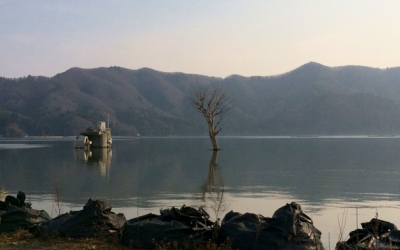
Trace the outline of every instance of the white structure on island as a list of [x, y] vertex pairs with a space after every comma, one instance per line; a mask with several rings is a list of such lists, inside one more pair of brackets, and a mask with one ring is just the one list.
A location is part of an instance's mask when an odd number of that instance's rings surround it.
[[84, 136], [84, 144], [85, 148], [111, 148], [112, 142], [111, 134], [111, 130], [110, 128], [106, 128], [106, 122], [102, 121], [99, 121], [97, 127], [89, 127], [84, 131], [80, 134]]

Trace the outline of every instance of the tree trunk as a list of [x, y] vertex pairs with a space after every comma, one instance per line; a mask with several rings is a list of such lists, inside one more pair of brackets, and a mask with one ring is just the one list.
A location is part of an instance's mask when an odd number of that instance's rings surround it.
[[218, 143], [216, 138], [216, 134], [214, 130], [212, 128], [213, 124], [209, 125], [209, 137], [211, 141], [213, 147], [213, 151], [218, 151], [220, 150], [218, 146]]
[[215, 151], [219, 151], [221, 149], [218, 147], [218, 143], [216, 137], [217, 136], [212, 135], [214, 136], [210, 136], [210, 139], [213, 146], [213, 150]]

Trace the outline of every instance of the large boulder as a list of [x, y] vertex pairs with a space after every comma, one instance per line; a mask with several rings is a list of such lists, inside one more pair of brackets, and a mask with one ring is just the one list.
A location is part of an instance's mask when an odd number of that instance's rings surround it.
[[222, 221], [219, 236], [219, 242], [223, 242], [230, 239], [233, 249], [285, 249], [289, 250], [294, 249], [303, 250], [322, 250], [321, 233], [318, 229], [314, 227], [313, 222], [310, 217], [303, 213], [299, 204], [293, 202], [280, 208], [273, 214], [272, 218], [268, 218], [260, 215], [249, 213], [242, 214], [232, 211], [226, 214]]
[[369, 222], [361, 223], [361, 229], [352, 230], [349, 234], [349, 238], [347, 241], [339, 242], [335, 245], [337, 250], [345, 250], [356, 249], [363, 250], [374, 249], [378, 250], [395, 249], [400, 249], [400, 232], [394, 224], [387, 221], [376, 219], [378, 218], [374, 218]]
[[47, 212], [43, 210], [37, 210], [25, 207], [19, 207], [11, 205], [7, 205], [3, 203], [0, 209], [0, 232], [12, 232], [18, 229], [31, 229], [39, 224], [47, 221], [51, 219]]
[[37, 228], [36, 232], [40, 235], [56, 235], [74, 238], [88, 238], [98, 236], [104, 236], [117, 233], [121, 231], [126, 219], [124, 215], [111, 212], [112, 207], [107, 203], [102, 201], [89, 199], [87, 203], [83, 208], [83, 210], [67, 213], [59, 216], [46, 222], [41, 223]]
[[211, 239], [213, 231], [213, 223], [209, 220], [209, 216], [202, 208], [198, 209], [186, 206], [183, 206], [179, 209], [173, 207], [170, 209], [161, 210], [159, 215], [149, 214], [126, 221], [122, 235], [121, 241], [124, 245], [137, 248], [152, 248], [158, 244], [164, 244], [173, 243], [182, 246], [188, 245], [193, 246], [202, 243]]

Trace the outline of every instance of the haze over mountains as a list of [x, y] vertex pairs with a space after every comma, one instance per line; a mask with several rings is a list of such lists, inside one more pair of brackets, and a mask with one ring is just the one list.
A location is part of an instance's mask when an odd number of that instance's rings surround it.
[[167, 73], [145, 68], [134, 70], [116, 67], [90, 69], [72, 68], [51, 78], [30, 76], [16, 79], [0, 78], [0, 135], [7, 137], [17, 137], [25, 135], [78, 135], [83, 128], [95, 125], [98, 120], [106, 121], [109, 115], [110, 125], [114, 135], [170, 136], [175, 135], [206, 135], [206, 124], [202, 117], [189, 103], [188, 97], [190, 86], [202, 84], [219, 84], [226, 88], [233, 97], [232, 110], [223, 122], [221, 135], [383, 135], [400, 134], [400, 67], [384, 69], [380, 69], [358, 66], [330, 67], [311, 62], [285, 74], [267, 77], [260, 76], [246, 77], [235, 75], [225, 78], [179, 73]]

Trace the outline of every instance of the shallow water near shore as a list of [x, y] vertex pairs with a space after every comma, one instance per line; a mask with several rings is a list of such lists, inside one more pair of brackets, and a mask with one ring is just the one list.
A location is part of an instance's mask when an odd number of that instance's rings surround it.
[[[62, 201], [62, 211], [80, 210], [90, 197], [107, 201], [112, 205], [114, 212], [123, 212], [128, 220], [147, 213], [159, 213], [160, 208], [180, 207], [184, 204], [196, 207], [203, 206], [213, 219], [224, 216], [229, 210], [261, 214], [270, 218], [278, 208], [293, 201], [299, 203], [305, 213], [313, 219], [315, 225], [322, 233], [322, 240], [326, 249], [334, 249], [340, 230], [344, 226], [343, 236], [347, 238], [349, 231], [360, 228], [360, 223], [368, 221], [375, 217], [400, 225], [400, 218], [397, 214], [400, 207], [400, 136], [336, 136], [300, 137], [282, 136], [278, 137], [219, 137], [221, 150], [215, 155], [210, 149], [210, 143], [207, 137], [184, 137], [150, 138], [114, 137], [112, 149], [94, 149], [90, 152], [74, 149], [75, 138], [28, 138], [16, 140], [0, 140], [0, 166], [1, 186], [14, 195], [21, 189], [27, 194], [27, 201], [33, 203], [33, 208], [45, 210], [55, 218], [58, 209], [53, 202], [57, 185]], [[215, 209], [220, 204], [220, 210]]]

